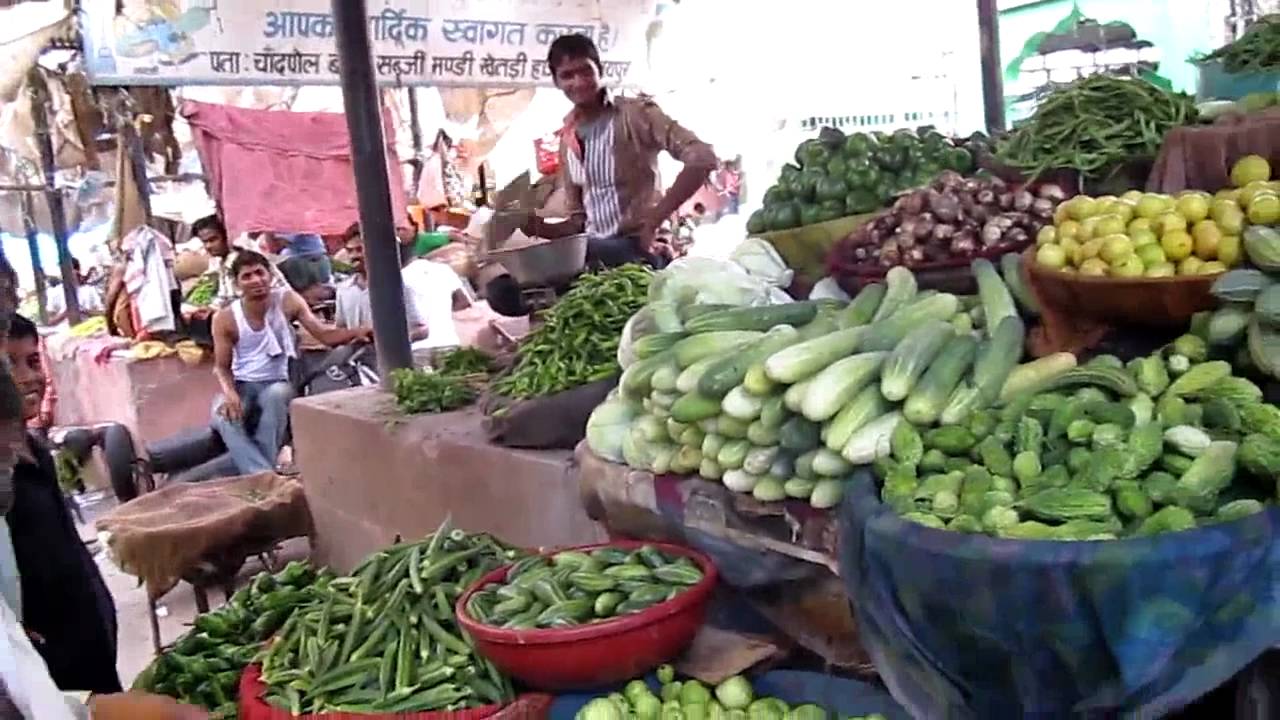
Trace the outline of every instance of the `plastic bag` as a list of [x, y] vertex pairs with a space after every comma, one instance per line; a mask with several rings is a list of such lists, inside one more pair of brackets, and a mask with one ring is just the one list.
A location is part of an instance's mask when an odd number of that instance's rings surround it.
[[624, 326], [620, 336], [617, 354], [617, 360], [620, 367], [626, 369], [637, 359], [632, 351], [633, 344], [638, 339], [658, 332], [653, 316], [652, 308], [648, 304], [633, 315]]
[[809, 300], [831, 299], [846, 303], [852, 300], [851, 296], [842, 289], [837, 280], [829, 276], [817, 282], [812, 289], [809, 295]]
[[650, 286], [649, 302], [672, 302], [681, 307], [690, 304], [723, 304], [749, 306], [775, 304], [770, 292], [775, 286], [753, 275], [735, 263], [704, 258], [686, 257], [675, 261], [654, 278]]
[[595, 455], [611, 462], [620, 463], [624, 460], [623, 447], [630, 435], [632, 422], [641, 410], [638, 406], [622, 398], [618, 391], [614, 390], [591, 414], [586, 424], [585, 438], [587, 445]]
[[743, 241], [730, 255], [731, 260], [742, 267], [751, 275], [767, 282], [775, 287], [781, 288], [790, 287], [795, 275], [771, 243], [761, 239], [752, 237]]

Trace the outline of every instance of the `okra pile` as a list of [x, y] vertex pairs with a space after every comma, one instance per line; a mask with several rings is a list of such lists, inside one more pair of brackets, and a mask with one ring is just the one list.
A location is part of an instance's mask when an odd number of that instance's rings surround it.
[[961, 423], [926, 429], [901, 422], [890, 435], [890, 455], [874, 462], [882, 482], [881, 499], [905, 518], [930, 527], [1019, 539], [1100, 540], [1174, 532], [1247, 517], [1276, 502], [1280, 455], [1280, 409], [1263, 402], [1261, 389], [1250, 380], [1233, 375], [1229, 362], [1208, 359], [1208, 346], [1195, 335], [1185, 335], [1160, 352], [1125, 363], [1105, 354], [1045, 380], [1041, 386], [1015, 397], [999, 409], [977, 411]]
[[520, 557], [518, 552], [489, 536], [441, 529], [422, 542], [397, 545], [369, 557], [349, 576], [330, 580], [311, 601], [291, 615], [262, 658], [263, 681], [268, 687], [266, 701], [292, 713], [354, 712], [385, 713], [462, 709], [507, 702], [515, 696], [510, 682], [491, 663], [475, 654], [467, 637], [460, 633], [452, 607], [462, 592], [485, 574]]
[[636, 612], [673, 598], [702, 580], [703, 572], [688, 557], [673, 557], [652, 546], [644, 546], [633, 551], [612, 547], [599, 548], [590, 552], [563, 551], [549, 557], [531, 556], [516, 563], [508, 573], [505, 583], [490, 584], [469, 598], [466, 610], [472, 618], [484, 624], [516, 629], [573, 627]]
[[263, 642], [280, 628], [295, 609], [324, 594], [324, 587], [334, 579], [330, 573], [317, 573], [305, 562], [292, 562], [277, 574], [262, 572], [246, 586], [234, 594], [226, 606], [197, 617], [191, 630], [158, 657], [138, 677], [132, 689], [171, 696], [185, 703], [198, 705], [210, 710], [215, 720], [225, 720], [237, 717], [237, 696], [239, 679], [243, 670], [258, 654]]

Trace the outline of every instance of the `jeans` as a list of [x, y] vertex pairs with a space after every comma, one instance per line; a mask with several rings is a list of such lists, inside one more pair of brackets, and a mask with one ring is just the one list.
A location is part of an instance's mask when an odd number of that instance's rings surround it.
[[219, 411], [224, 400], [220, 395], [214, 402], [212, 426], [220, 435], [239, 472], [245, 475], [275, 470], [275, 462], [286, 436], [289, 420], [289, 405], [294, 396], [293, 386], [286, 381], [245, 382], [237, 381], [235, 385], [243, 406], [243, 419], [236, 421], [228, 420]]

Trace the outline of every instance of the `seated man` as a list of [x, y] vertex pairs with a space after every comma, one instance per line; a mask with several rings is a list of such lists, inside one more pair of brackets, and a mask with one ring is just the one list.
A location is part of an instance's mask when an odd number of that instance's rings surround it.
[[[354, 223], [345, 234], [345, 248], [354, 276], [350, 282], [338, 288], [335, 300], [335, 324], [340, 328], [361, 328], [370, 329], [372, 325], [372, 312], [368, 284], [364, 245], [359, 225]], [[406, 285], [404, 289], [404, 303], [410, 343], [425, 339], [428, 334], [428, 327], [423, 321], [410, 288]], [[411, 257], [407, 246], [398, 246], [401, 251], [401, 257]]]
[[[330, 347], [370, 339], [371, 331], [366, 328], [338, 329], [320, 322], [298, 294], [289, 289], [273, 288], [269, 261], [259, 253], [242, 249], [232, 263], [231, 270], [241, 297], [214, 316], [215, 374], [223, 394], [215, 401], [214, 424], [241, 473], [247, 474], [272, 470], [285, 438], [289, 418], [288, 407], [294, 393], [289, 377], [289, 361], [297, 355], [292, 323], [296, 321], [316, 339]], [[255, 419], [257, 424], [251, 434], [248, 427]]]

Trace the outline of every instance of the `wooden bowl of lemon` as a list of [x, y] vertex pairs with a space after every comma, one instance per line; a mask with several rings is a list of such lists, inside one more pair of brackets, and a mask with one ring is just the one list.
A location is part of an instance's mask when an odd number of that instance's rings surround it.
[[1184, 325], [1194, 313], [1214, 307], [1210, 289], [1216, 276], [1240, 263], [1242, 256], [1240, 235], [1249, 219], [1236, 194], [1190, 191], [1174, 196], [1134, 191], [1118, 197], [1077, 196], [1059, 206], [1054, 225], [1044, 227], [1026, 258], [1030, 282], [1042, 301], [1062, 312], [1108, 323], [1120, 322], [1156, 326]]

